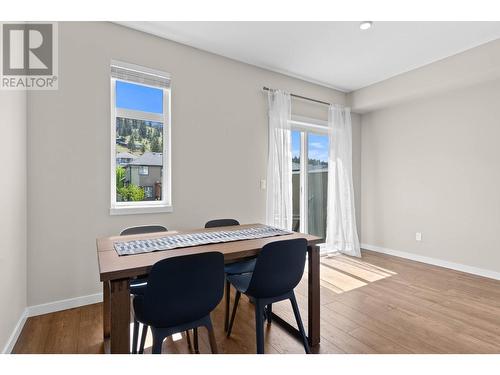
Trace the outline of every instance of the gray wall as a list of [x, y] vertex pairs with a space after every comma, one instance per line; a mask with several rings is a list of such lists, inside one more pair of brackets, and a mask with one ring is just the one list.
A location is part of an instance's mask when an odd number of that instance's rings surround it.
[[[498, 240], [500, 224], [500, 104], [500, 80], [491, 80], [485, 83], [454, 89], [362, 115], [362, 242], [368, 244], [500, 272], [500, 254]], [[418, 243], [415, 239], [415, 232], [423, 232], [423, 241]]]
[[[265, 191], [259, 190], [260, 180], [266, 177], [267, 143], [267, 100], [261, 88], [265, 85], [336, 103], [345, 103], [345, 94], [244, 64], [109, 23], [61, 23], [59, 30], [59, 90], [52, 92], [31, 92], [29, 104], [29, 214], [30, 220], [28, 270], [28, 304], [32, 305], [96, 293], [100, 291], [94, 238], [115, 234], [127, 226], [150, 223], [161, 223], [171, 228], [201, 227], [207, 219], [233, 216], [243, 222], [263, 222], [265, 215]], [[172, 113], [173, 214], [110, 216], [108, 212], [110, 203], [109, 159], [110, 151], [110, 105], [109, 65], [112, 58], [170, 72], [173, 78]], [[304, 116], [326, 118], [325, 107], [297, 101], [293, 103], [294, 112]], [[355, 137], [355, 149], [359, 151], [359, 138]]]
[[360, 89], [348, 94], [348, 99], [351, 107], [358, 113], [363, 113], [393, 106], [423, 97], [428, 97], [462, 87], [471, 86], [493, 80], [500, 79], [500, 39], [498, 39], [449, 57]]
[[3, 350], [26, 306], [26, 301], [27, 276], [26, 272], [27, 240], [27, 225], [26, 208], [27, 185], [26, 136], [27, 120], [26, 113], [27, 97], [26, 92], [0, 91], [0, 133], [2, 137], [2, 145], [0, 149], [0, 158], [2, 162], [2, 176], [0, 184], [0, 237], [2, 241], [0, 248], [0, 273], [1, 277], [0, 296], [0, 350]]

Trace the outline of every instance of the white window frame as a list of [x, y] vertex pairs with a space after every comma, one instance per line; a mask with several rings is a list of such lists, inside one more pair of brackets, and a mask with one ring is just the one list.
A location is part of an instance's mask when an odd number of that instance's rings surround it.
[[[145, 166], [141, 165], [140, 164], [138, 172], [140, 174], [138, 175], [145, 176], [149, 176], [149, 166]], [[141, 170], [145, 171], [145, 173], [141, 172]]]
[[[141, 83], [131, 82], [130, 83], [163, 90], [163, 114], [159, 114], [139, 111], [116, 108], [116, 81], [130, 82], [121, 79], [110, 77], [111, 99], [110, 113], [111, 133], [111, 145], [110, 149], [111, 161], [111, 167], [110, 182], [111, 190], [110, 195], [111, 199], [110, 210], [110, 215], [138, 214], [168, 212], [173, 212], [172, 199], [171, 178], [172, 174], [171, 161], [171, 89], [153, 86]], [[158, 201], [117, 202], [116, 196], [116, 120], [117, 117], [131, 118], [141, 120], [159, 122], [163, 123], [163, 147], [162, 200]], [[154, 71], [150, 69], [137, 66], [130, 64], [120, 63], [120, 65], [133, 66], [136, 70], [151, 73], [158, 73], [163, 76], [165, 73]]]
[[[303, 233], [308, 233], [308, 188], [307, 184], [308, 168], [307, 156], [308, 154], [308, 132], [327, 135], [329, 130], [327, 121], [294, 115], [289, 122], [292, 131], [297, 131], [301, 133], [300, 168], [300, 185], [299, 192], [300, 190], [299, 206], [300, 222], [299, 231]], [[325, 244], [319, 244], [320, 247]]]

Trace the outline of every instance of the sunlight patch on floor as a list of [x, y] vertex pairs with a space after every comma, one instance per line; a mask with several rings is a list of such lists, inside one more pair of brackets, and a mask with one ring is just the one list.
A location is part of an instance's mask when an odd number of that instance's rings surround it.
[[322, 256], [320, 259], [320, 285], [337, 294], [352, 290], [366, 285], [370, 283], [390, 277], [397, 274], [395, 272], [376, 266], [361, 259], [347, 256], [342, 254], [337, 254], [330, 256]]
[[181, 333], [176, 333], [172, 336], [172, 340], [175, 342], [176, 341], [182, 340], [182, 338], [183, 338]]

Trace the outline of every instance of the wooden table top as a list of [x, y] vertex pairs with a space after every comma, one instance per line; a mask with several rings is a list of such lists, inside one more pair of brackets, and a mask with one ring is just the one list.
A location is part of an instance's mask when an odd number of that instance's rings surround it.
[[316, 245], [323, 241], [320, 237], [295, 232], [289, 235], [278, 236], [256, 239], [211, 244], [160, 251], [131, 255], [119, 256], [113, 246], [114, 242], [158, 238], [178, 234], [242, 229], [261, 225], [263, 224], [249, 224], [240, 226], [224, 227], [219, 227], [207, 229], [198, 229], [186, 231], [175, 231], [161, 232], [146, 234], [100, 238], [96, 240], [100, 280], [105, 281], [134, 277], [147, 274], [152, 265], [160, 260], [183, 255], [196, 254], [206, 252], [217, 251], [223, 253], [226, 262], [229, 262], [248, 257], [255, 256], [261, 250], [264, 245], [276, 241], [299, 238], [305, 238], [309, 245]]

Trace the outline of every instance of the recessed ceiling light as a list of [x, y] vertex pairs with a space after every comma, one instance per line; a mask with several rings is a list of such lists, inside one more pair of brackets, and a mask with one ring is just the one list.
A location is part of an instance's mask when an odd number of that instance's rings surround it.
[[373, 23], [372, 21], [365, 21], [361, 22], [359, 26], [361, 30], [367, 30], [371, 28]]

